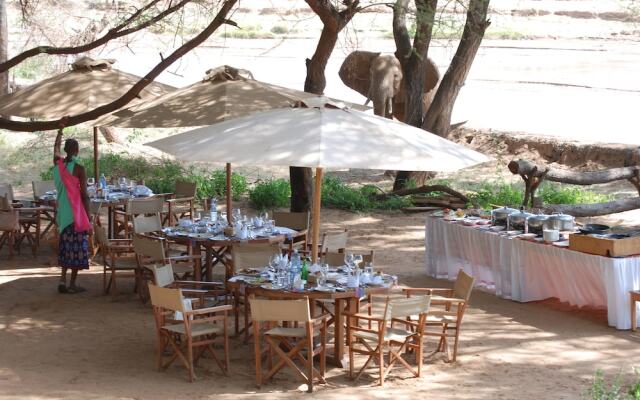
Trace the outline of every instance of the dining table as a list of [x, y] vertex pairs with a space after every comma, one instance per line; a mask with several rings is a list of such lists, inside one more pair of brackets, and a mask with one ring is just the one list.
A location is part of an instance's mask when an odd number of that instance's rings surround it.
[[174, 243], [185, 246], [190, 249], [195, 259], [200, 260], [203, 248], [205, 253], [204, 265], [196, 266], [194, 273], [195, 280], [200, 280], [213, 281], [213, 268], [220, 263], [225, 267], [225, 279], [229, 279], [233, 274], [233, 263], [231, 252], [233, 246], [242, 243], [282, 243], [287, 239], [294, 238], [303, 233], [284, 227], [274, 227], [270, 232], [262, 228], [254, 229], [248, 237], [240, 237], [236, 235], [226, 235], [223, 231], [191, 232], [192, 228], [182, 228], [176, 226], [163, 229], [164, 235]]
[[[384, 280], [377, 284], [363, 284], [355, 288], [351, 288], [346, 285], [347, 276], [346, 269], [342, 267], [330, 270], [337, 278], [329, 279], [327, 285], [320, 287], [313, 284], [306, 284], [303, 289], [294, 289], [290, 287], [279, 287], [270, 282], [273, 278], [268, 277], [273, 275], [267, 272], [270, 267], [266, 267], [257, 274], [246, 275], [241, 272], [227, 280], [227, 286], [233, 294], [234, 302], [234, 310], [238, 310], [240, 297], [251, 295], [258, 297], [292, 300], [301, 299], [308, 299], [311, 317], [318, 316], [318, 302], [329, 301], [334, 302], [334, 341], [333, 352], [329, 358], [335, 366], [345, 368], [348, 364], [345, 353], [346, 330], [345, 319], [347, 313], [354, 314], [358, 312], [358, 306], [363, 298], [375, 295], [386, 295], [397, 283], [396, 276], [384, 275]], [[236, 328], [236, 332], [242, 332]]]

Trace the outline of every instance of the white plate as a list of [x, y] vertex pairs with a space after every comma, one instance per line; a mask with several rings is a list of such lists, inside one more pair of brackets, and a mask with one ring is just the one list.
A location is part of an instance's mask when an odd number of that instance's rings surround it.
[[537, 236], [537, 234], [533, 233], [527, 233], [519, 235], [520, 238], [527, 240], [534, 240]]
[[325, 287], [319, 287], [317, 286], [313, 288], [314, 291], [323, 292], [334, 292], [335, 290], [334, 288], [323, 286]]
[[567, 240], [565, 241], [560, 241], [551, 243], [555, 246], [560, 247], [568, 247], [569, 245], [569, 241]]
[[492, 231], [496, 232], [505, 230], [507, 228], [504, 226], [491, 226], [489, 229]]

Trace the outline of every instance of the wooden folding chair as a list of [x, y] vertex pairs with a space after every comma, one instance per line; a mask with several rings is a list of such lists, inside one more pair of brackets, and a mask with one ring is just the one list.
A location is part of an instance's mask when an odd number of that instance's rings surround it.
[[132, 233], [134, 232], [133, 221], [138, 216], [158, 216], [159, 219], [162, 212], [164, 200], [162, 197], [156, 196], [151, 198], [129, 199], [124, 210], [115, 210], [116, 234], [123, 232], [123, 238], [130, 238]]
[[292, 254], [294, 249], [298, 249], [299, 251], [303, 251], [307, 249], [308, 232], [310, 224], [310, 212], [295, 212], [273, 211], [272, 214], [273, 219], [276, 226], [289, 228], [297, 231], [297, 234], [290, 239], [286, 239], [284, 243], [284, 249], [289, 255]]
[[[397, 362], [402, 365], [416, 377], [420, 377], [422, 373], [423, 345], [422, 335], [431, 299], [428, 295], [410, 298], [396, 299], [387, 298], [382, 317], [359, 313], [346, 313], [348, 324], [347, 334], [349, 350], [349, 378], [358, 380], [372, 361], [376, 359], [379, 369], [379, 385], [383, 386], [385, 378]], [[367, 354], [368, 358], [354, 378], [354, 354]], [[408, 349], [415, 351], [416, 355], [417, 370], [412, 367], [402, 356]], [[359, 323], [363, 320], [367, 322], [372, 321], [377, 327], [364, 327]], [[418, 321], [410, 322], [405, 319], [413, 315], [418, 315]], [[393, 325], [398, 323], [405, 324], [405, 328], [397, 328]], [[388, 364], [385, 360], [385, 354], [388, 354]]]
[[20, 229], [18, 211], [13, 209], [9, 201], [6, 196], [0, 196], [0, 251], [5, 244], [8, 246], [9, 257], [13, 257], [16, 239], [19, 234]]
[[[262, 268], [268, 266], [272, 255], [280, 253], [280, 246], [276, 243], [242, 243], [232, 246], [232, 256], [234, 269], [229, 278], [237, 273], [236, 271], [247, 268]], [[234, 320], [235, 335], [238, 335], [244, 331], [244, 338], [245, 344], [249, 339], [249, 333], [250, 321], [249, 317], [250, 311], [250, 303], [246, 301], [247, 297], [246, 289], [236, 288], [233, 293], [235, 322]], [[244, 330], [239, 330], [239, 320], [241, 313], [244, 321]]]
[[96, 249], [102, 254], [103, 272], [103, 291], [105, 295], [110, 293], [115, 298], [117, 294], [117, 278], [122, 277], [122, 273], [129, 272], [134, 279], [134, 292], [138, 287], [138, 267], [136, 262], [134, 249], [131, 239], [108, 239], [106, 228], [95, 223], [93, 224], [93, 234], [96, 240]]
[[221, 304], [227, 304], [227, 292], [223, 282], [184, 281], [175, 279], [175, 275], [171, 264], [168, 264], [160, 266], [154, 265], [151, 268], [153, 272], [155, 285], [159, 287], [173, 288], [177, 288], [181, 289], [184, 296], [197, 299], [202, 306], [206, 304], [213, 306]]
[[[416, 295], [432, 295], [432, 305], [441, 307], [431, 309], [426, 321], [426, 329], [423, 333], [424, 336], [435, 336], [440, 338], [436, 352], [445, 352], [448, 361], [452, 362], [456, 361], [459, 338], [462, 322], [472, 291], [475, 279], [460, 269], [457, 276], [453, 289], [441, 288], [404, 288], [407, 298]], [[450, 338], [454, 338], [453, 351], [450, 351], [448, 340]], [[435, 327], [435, 331], [430, 330]]]
[[41, 198], [47, 193], [45, 192], [56, 190], [54, 181], [50, 180], [48, 181], [32, 181], [33, 196], [35, 204], [41, 207], [41, 220], [46, 224], [44, 229], [41, 231], [40, 236], [43, 237], [55, 226], [55, 207], [43, 205]]
[[179, 256], [167, 256], [166, 249], [165, 239], [161, 238], [142, 235], [134, 235], [132, 241], [138, 267], [137, 269], [138, 277], [138, 292], [140, 297], [143, 302], [147, 301], [148, 297], [146, 293], [146, 282], [152, 279], [151, 265], [160, 264], [171, 264], [175, 275], [182, 280], [186, 280], [186, 277], [193, 275], [195, 268], [199, 268], [201, 263], [199, 257], [191, 255]]
[[[256, 382], [258, 387], [265, 383], [286, 365], [305, 381], [308, 387], [308, 392], [312, 392], [315, 378], [322, 383], [326, 383], [324, 378], [326, 367], [326, 314], [316, 318], [311, 318], [308, 298], [297, 300], [277, 300], [257, 299], [252, 297], [250, 300], [252, 312], [256, 374]], [[267, 358], [268, 372], [264, 373], [262, 367], [262, 357], [266, 352]], [[315, 356], [319, 356], [319, 370], [315, 369], [313, 360]], [[260, 327], [262, 323], [267, 323], [267, 330], [261, 334]], [[278, 356], [278, 362], [273, 365], [273, 353]], [[314, 338], [319, 334], [319, 343], [315, 347]], [[285, 322], [297, 324], [292, 327], [283, 325]], [[262, 337], [266, 343], [266, 350], [262, 346]], [[301, 363], [303, 367], [298, 367], [297, 360]], [[300, 322], [305, 327], [297, 327]]]
[[[229, 354], [227, 314], [231, 309], [231, 305], [226, 305], [190, 310], [186, 306], [181, 289], [163, 288], [150, 284], [148, 286], [156, 324], [157, 344], [157, 365], [159, 370], [167, 369], [178, 358], [189, 372], [189, 381], [193, 382], [195, 375], [194, 366], [201, 357], [207, 352], [227, 377], [229, 372]], [[215, 352], [212, 346], [221, 339], [224, 351], [222, 361]], [[181, 321], [171, 320], [177, 311], [183, 316]], [[170, 352], [169, 356], [165, 358], [165, 352]]]
[[177, 222], [181, 218], [193, 218], [195, 209], [194, 202], [197, 190], [197, 186], [196, 183], [179, 180], [175, 182], [175, 189], [173, 193], [166, 193], [159, 195], [165, 197], [165, 202], [163, 210], [163, 226], [172, 225]]

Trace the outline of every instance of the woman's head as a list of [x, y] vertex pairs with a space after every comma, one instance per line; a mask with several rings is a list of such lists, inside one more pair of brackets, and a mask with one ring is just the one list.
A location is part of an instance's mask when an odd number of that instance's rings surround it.
[[77, 140], [72, 138], [68, 139], [66, 139], [64, 146], [64, 151], [66, 152], [67, 156], [77, 156], [79, 152], [79, 144]]

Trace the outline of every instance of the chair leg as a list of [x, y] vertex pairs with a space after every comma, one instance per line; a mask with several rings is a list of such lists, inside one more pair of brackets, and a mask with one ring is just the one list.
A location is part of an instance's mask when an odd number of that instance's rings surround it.
[[187, 360], [189, 365], [188, 364], [189, 374], [189, 381], [193, 383], [195, 376], [194, 372], [194, 368], [193, 345], [192, 340], [191, 338], [187, 338], [187, 347], [188, 356]]
[[453, 349], [453, 353], [451, 361], [454, 362], [456, 362], [459, 339], [460, 328], [457, 324], [456, 326], [455, 331], [455, 337]]
[[308, 333], [306, 340], [308, 349], [307, 357], [308, 377], [308, 388], [307, 393], [313, 393], [314, 377], [314, 359], [313, 355], [314, 351], [313, 336], [313, 325], [311, 328], [307, 329]]
[[259, 329], [259, 323], [254, 321], [253, 331], [254, 329], [254, 355], [255, 359], [256, 381], [256, 385], [259, 389], [262, 383], [262, 376], [261, 353], [261, 347]]
[[384, 381], [384, 349], [383, 344], [380, 344], [378, 348], [378, 358], [379, 366], [380, 380], [379, 385], [383, 387]]

